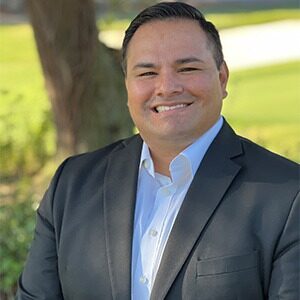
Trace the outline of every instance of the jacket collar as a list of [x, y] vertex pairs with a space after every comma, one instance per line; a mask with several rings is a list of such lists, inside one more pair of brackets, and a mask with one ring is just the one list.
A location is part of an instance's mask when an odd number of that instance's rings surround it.
[[113, 152], [109, 158], [104, 181], [104, 205], [105, 227], [108, 263], [112, 288], [113, 299], [131, 299], [131, 263], [132, 241], [134, 210], [136, 196], [138, 172], [142, 140], [138, 135], [124, 141], [121, 147]]

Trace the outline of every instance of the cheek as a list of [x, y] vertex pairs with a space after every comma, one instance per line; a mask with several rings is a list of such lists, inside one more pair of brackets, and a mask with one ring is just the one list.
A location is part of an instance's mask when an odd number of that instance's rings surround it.
[[128, 82], [127, 82], [126, 86], [127, 88], [128, 96], [136, 98], [142, 98], [149, 95], [153, 93], [154, 89], [153, 83], [149, 80], [132, 80]]
[[143, 109], [145, 104], [147, 101], [147, 90], [143, 86], [139, 84], [132, 83], [129, 85], [127, 85], [127, 93], [128, 99], [127, 104], [129, 108], [129, 110], [132, 116], [139, 115]]
[[193, 93], [197, 95], [201, 98], [203, 102], [210, 101], [214, 100], [213, 99], [217, 100], [222, 97], [222, 91], [221, 86], [219, 82], [216, 78], [213, 78], [208, 76], [206, 77], [202, 77], [197, 80], [193, 81], [192, 85], [189, 90], [193, 91]]

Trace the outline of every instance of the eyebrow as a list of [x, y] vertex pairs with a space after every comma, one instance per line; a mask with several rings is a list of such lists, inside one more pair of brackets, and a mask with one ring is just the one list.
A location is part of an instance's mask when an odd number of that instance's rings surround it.
[[186, 57], [188, 58], [184, 58], [176, 60], [176, 64], [184, 64], [188, 63], [199, 62], [203, 63], [204, 61], [196, 57]]
[[134, 65], [133, 69], [144, 68], [154, 68], [155, 66], [155, 64], [151, 63], [136, 63], [138, 64]]
[[[187, 57], [185, 58], [177, 59], [174, 63], [178, 65], [190, 63], [197, 62], [203, 63], [204, 61], [196, 57]], [[154, 68], [155, 66], [155, 64], [154, 63], [150, 63], [144, 62], [146, 63], [140, 62], [142, 63], [136, 63], [138, 64], [134, 65], [133, 69], [146, 68]]]

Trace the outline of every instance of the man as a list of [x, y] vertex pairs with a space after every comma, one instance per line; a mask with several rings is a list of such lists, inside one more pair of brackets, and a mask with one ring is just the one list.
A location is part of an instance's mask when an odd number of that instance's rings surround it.
[[228, 70], [224, 60], [218, 33], [213, 25], [196, 9], [186, 4], [175, 2], [157, 4], [140, 13], [130, 25], [123, 42], [123, 63], [129, 111], [141, 134], [108, 146], [95, 152], [69, 158], [59, 168], [38, 210], [35, 236], [24, 271], [19, 280], [18, 299], [194, 299], [233, 300], [285, 299], [294, 300], [299, 299], [299, 193], [297, 164], [276, 155], [241, 137], [237, 136], [221, 116], [222, 101], [227, 95]]

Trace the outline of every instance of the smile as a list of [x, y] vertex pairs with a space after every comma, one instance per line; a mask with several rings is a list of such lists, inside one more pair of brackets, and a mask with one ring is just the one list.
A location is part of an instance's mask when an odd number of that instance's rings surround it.
[[155, 111], [159, 113], [172, 110], [183, 108], [188, 106], [190, 104], [179, 104], [175, 105], [169, 106], [160, 105], [155, 108]]

